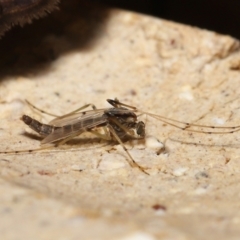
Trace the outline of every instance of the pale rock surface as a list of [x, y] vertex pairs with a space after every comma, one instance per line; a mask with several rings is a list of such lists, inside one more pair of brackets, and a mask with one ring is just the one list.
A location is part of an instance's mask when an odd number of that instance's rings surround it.
[[[30, 154], [12, 155], [0, 155], [0, 239], [116, 239], [120, 240], [189, 239], [240, 239], [240, 167], [239, 132], [232, 134], [212, 135], [183, 131], [146, 116], [139, 117], [146, 123], [147, 141], [126, 141], [126, 147], [137, 162], [148, 169], [149, 176], [128, 165], [126, 154], [120, 146], [89, 138], [82, 137], [74, 146]], [[124, 102], [149, 112], [182, 121], [207, 125], [234, 126], [239, 124], [240, 110], [239, 88], [240, 78], [239, 72], [240, 64], [239, 42], [230, 37], [171, 22], [121, 10], [88, 7], [72, 19], [68, 15], [57, 23], [62, 26], [59, 32], [42, 34], [35, 47], [21, 46], [23, 50], [15, 46], [16, 60], [11, 62], [6, 60], [14, 58], [8, 50], [2, 55], [1, 66], [0, 106], [1, 124], [0, 132], [1, 140], [1, 151], [11, 150], [34, 149], [40, 146], [39, 138], [24, 133], [27, 128], [19, 118], [26, 113], [48, 123], [51, 117], [37, 114], [23, 102], [27, 99], [38, 107], [54, 114], [61, 115], [88, 103], [93, 103], [100, 108], [109, 107], [105, 99], [116, 97]], [[49, 61], [48, 54], [53, 55], [56, 59]], [[32, 29], [33, 25], [22, 29]], [[7, 44], [4, 38], [2, 44]]]

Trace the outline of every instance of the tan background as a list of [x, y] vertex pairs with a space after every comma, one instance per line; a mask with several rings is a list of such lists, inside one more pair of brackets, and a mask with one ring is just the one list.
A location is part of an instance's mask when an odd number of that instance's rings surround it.
[[[19, 155], [1, 155], [0, 234], [6, 239], [100, 239], [237, 239], [240, 233], [239, 194], [239, 134], [211, 135], [185, 132], [148, 117], [141, 116], [146, 123], [147, 135], [146, 141], [130, 141], [125, 144], [138, 164], [148, 168], [150, 177], [129, 166], [126, 160], [126, 155], [120, 146], [101, 143], [97, 140], [91, 139], [77, 141], [72, 150], [59, 150]], [[111, 9], [104, 9], [87, 5], [82, 10], [73, 5], [69, 9], [65, 8], [64, 12], [53, 15], [51, 22], [43, 20], [31, 26], [26, 27], [18, 37], [23, 37], [27, 40], [8, 47], [18, 30], [12, 32], [2, 40], [1, 50], [1, 85], [0, 89], [1, 105], [1, 151], [39, 148], [39, 138], [24, 133], [27, 128], [19, 119], [24, 112], [46, 122], [51, 118], [37, 115], [23, 101], [27, 99], [42, 109], [60, 115], [90, 102], [100, 107], [109, 107], [105, 99], [117, 97], [122, 101], [150, 112], [179, 120], [211, 125], [228, 126], [238, 125], [240, 103], [239, 98], [239, 44], [235, 39], [210, 32], [162, 20], [127, 12]], [[160, 141], [165, 144], [166, 151], [159, 151]]]

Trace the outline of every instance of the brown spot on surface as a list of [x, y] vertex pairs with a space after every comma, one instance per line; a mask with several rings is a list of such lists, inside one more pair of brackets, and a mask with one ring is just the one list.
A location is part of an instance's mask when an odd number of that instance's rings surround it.
[[44, 169], [40, 170], [39, 169], [38, 174], [41, 175], [51, 176], [55, 175], [55, 173], [47, 170], [42, 170]]
[[166, 207], [163, 205], [159, 204], [155, 204], [151, 207], [155, 210], [161, 210], [166, 211]]

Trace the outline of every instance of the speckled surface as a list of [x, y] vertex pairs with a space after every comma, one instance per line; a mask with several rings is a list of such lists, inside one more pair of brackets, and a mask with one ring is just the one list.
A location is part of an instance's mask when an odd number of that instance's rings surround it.
[[[238, 239], [240, 234], [240, 181], [239, 172], [240, 166], [239, 133], [219, 135], [200, 134], [183, 131], [146, 116], [140, 116], [146, 124], [147, 136], [146, 141], [128, 141], [126, 147], [137, 162], [148, 169], [149, 176], [129, 166], [126, 160], [126, 155], [120, 146], [83, 138], [76, 140], [74, 146], [37, 153], [16, 155], [0, 155], [0, 174], [1, 178], [0, 191], [0, 234], [6, 239], [174, 239]], [[0, 113], [1, 117], [1, 151], [11, 150], [34, 149], [40, 146], [39, 138], [25, 133], [26, 127], [19, 119], [22, 114], [29, 114], [46, 123], [52, 118], [36, 114], [24, 102], [25, 98], [43, 110], [60, 115], [75, 109], [87, 103], [94, 103], [98, 108], [109, 107], [105, 99], [116, 97], [126, 103], [147, 111], [182, 121], [208, 125], [229, 126], [237, 126], [240, 113], [239, 84], [240, 78], [239, 71], [240, 55], [238, 42], [229, 37], [166, 21], [119, 10], [92, 8], [88, 6], [85, 13], [71, 18], [68, 13], [57, 13], [65, 15], [65, 25], [59, 20], [61, 31], [51, 33], [47, 31], [37, 40], [35, 45], [16, 47], [11, 51], [15, 52], [15, 61], [7, 62], [11, 58], [2, 47], [3, 57], [1, 61]], [[49, 61], [48, 54], [55, 55]], [[160, 151], [164, 144], [166, 151]], [[25, 30], [28, 34], [31, 25]]]

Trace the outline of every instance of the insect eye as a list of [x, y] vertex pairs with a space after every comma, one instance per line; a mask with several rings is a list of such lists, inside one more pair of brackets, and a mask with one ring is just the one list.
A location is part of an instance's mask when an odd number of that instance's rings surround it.
[[137, 123], [136, 130], [138, 135], [142, 137], [146, 136], [145, 135], [145, 126], [144, 122], [141, 121]]

